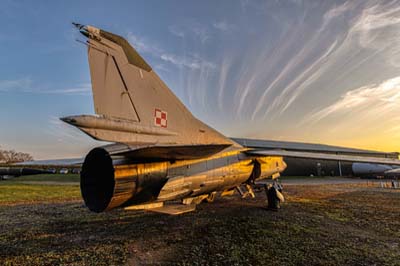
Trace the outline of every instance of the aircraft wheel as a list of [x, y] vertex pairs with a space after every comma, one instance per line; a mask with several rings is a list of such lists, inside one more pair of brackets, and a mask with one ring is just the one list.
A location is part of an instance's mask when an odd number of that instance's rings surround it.
[[268, 209], [275, 210], [277, 211], [280, 207], [281, 201], [278, 195], [276, 188], [272, 186], [267, 190], [268, 208]]

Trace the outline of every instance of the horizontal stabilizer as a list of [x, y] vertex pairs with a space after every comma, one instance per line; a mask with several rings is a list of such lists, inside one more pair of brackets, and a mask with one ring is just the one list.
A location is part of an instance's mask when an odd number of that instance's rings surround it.
[[[142, 136], [143, 142], [145, 142], [147, 138], [165, 137], [178, 135], [177, 133], [167, 129], [158, 127], [153, 127], [129, 122], [121, 119], [101, 117], [89, 115], [79, 115], [77, 116], [72, 116], [60, 118], [63, 121], [78, 128], [93, 138], [100, 140], [126, 142], [133, 142], [138, 140], [138, 136]], [[114, 137], [118, 136], [118, 138]]]

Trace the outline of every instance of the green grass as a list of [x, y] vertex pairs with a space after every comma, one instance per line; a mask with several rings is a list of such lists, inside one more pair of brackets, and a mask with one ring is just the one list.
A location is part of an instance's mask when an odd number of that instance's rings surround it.
[[64, 175], [58, 174], [45, 174], [41, 175], [22, 176], [8, 180], [0, 180], [0, 204], [16, 204], [40, 202], [50, 202], [76, 199], [74, 200], [80, 199], [79, 179], [79, 175], [71, 174]]
[[[302, 186], [290, 186], [284, 191], [287, 201], [279, 212], [271, 212], [263, 209], [265, 197], [263, 192], [257, 198], [243, 200], [236, 196], [228, 198], [217, 198], [214, 203], [198, 205], [197, 211], [180, 216], [173, 216], [137, 211], [124, 211], [120, 209], [98, 214], [89, 212], [79, 199], [79, 187], [67, 185], [29, 185], [18, 183], [8, 184], [0, 183], [0, 193], [14, 200], [13, 207], [0, 200], [0, 265], [187, 265], [400, 265], [400, 191], [386, 190], [356, 185]], [[13, 197], [6, 191], [13, 191]]]
[[[6, 181], [9, 182], [15, 182], [29, 181], [33, 181], [60, 182], [79, 182], [80, 179], [79, 174], [40, 174], [38, 175], [30, 175], [18, 177], [8, 180]], [[6, 182], [4, 181], [0, 181], [1, 182]]]
[[76, 199], [80, 199], [80, 193], [79, 184], [73, 185], [65, 185], [61, 182], [57, 185], [50, 185], [37, 183], [33, 184], [28, 184], [20, 183], [20, 180], [16, 181], [0, 181], [0, 204], [12, 204], [16, 203], [20, 204], [30, 202], [46, 202], [67, 200]]

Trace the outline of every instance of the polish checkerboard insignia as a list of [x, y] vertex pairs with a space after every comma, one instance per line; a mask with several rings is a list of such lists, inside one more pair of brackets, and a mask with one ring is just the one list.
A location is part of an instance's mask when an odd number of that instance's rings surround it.
[[155, 109], [154, 116], [154, 122], [155, 126], [157, 126], [165, 128], [167, 127], [167, 112], [163, 111], [159, 109]]

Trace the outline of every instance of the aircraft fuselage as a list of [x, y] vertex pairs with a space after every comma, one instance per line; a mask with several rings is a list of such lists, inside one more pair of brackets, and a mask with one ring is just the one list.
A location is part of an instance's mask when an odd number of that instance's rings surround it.
[[81, 191], [86, 204], [92, 211], [99, 212], [117, 207], [144, 203], [183, 199], [232, 189], [245, 183], [258, 179], [266, 178], [283, 171], [286, 167], [282, 157], [264, 157], [258, 158], [250, 157], [238, 151], [224, 152], [204, 159], [143, 163], [132, 163], [109, 156], [105, 150], [97, 148], [89, 153], [83, 165], [81, 176]]

